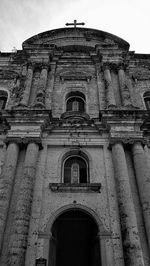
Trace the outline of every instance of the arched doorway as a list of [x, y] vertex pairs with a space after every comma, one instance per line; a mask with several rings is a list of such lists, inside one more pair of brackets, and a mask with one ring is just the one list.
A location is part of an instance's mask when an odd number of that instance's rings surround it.
[[76, 209], [70, 210], [65, 212], [58, 217], [54, 223], [52, 227], [52, 236], [50, 241], [49, 262], [49, 266], [101, 266], [99, 238], [97, 237], [98, 233], [98, 227], [94, 219], [88, 214], [83, 211]]

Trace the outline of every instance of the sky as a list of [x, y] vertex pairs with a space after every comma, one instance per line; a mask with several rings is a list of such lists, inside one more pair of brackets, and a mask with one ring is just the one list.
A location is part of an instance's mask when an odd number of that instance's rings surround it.
[[75, 19], [79, 22], [86, 22], [84, 27], [97, 29], [111, 33], [127, 41], [130, 45], [130, 51], [134, 51], [137, 53], [141, 53], [150, 54], [150, 0], [0, 0], [0, 52], [11, 52], [14, 46], [17, 50], [22, 49], [22, 43], [30, 37], [41, 32], [58, 28], [63, 28], [67, 22], [71, 22]]

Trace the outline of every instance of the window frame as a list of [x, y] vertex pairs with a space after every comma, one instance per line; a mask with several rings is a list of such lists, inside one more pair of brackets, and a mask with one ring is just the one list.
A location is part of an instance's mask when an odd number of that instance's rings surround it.
[[8, 94], [7, 90], [0, 89], [0, 101], [1, 99], [1, 98], [5, 98], [6, 99], [5, 103], [3, 99], [3, 103], [4, 107], [2, 108], [0, 108], [0, 112], [1, 110], [5, 110], [7, 106], [8, 100]]
[[[66, 99], [66, 112], [72, 111], [81, 112], [85, 112], [85, 101], [81, 96], [75, 95], [73, 96], [71, 96]], [[72, 110], [67, 110], [68, 108], [68, 101], [74, 98], [75, 99], [81, 99], [83, 103], [83, 111], [80, 111], [79, 108], [79, 103], [80, 102], [76, 101], [78, 103], [78, 110], [73, 110], [73, 104], [75, 101], [72, 101]]]
[[145, 93], [144, 91], [143, 97], [144, 103], [146, 110], [150, 111], [150, 108], [148, 108], [148, 104], [146, 103], [148, 98], [149, 100], [149, 106], [150, 104], [150, 91], [146, 91]]
[[[84, 94], [85, 93], [83, 93], [79, 91], [71, 91], [68, 93], [67, 94], [65, 98], [65, 112], [75, 112], [86, 113], [86, 98]], [[68, 108], [67, 109], [67, 105], [68, 101], [72, 98], [80, 99], [79, 103], [78, 101], [78, 106], [82, 100], [83, 106], [83, 111], [78, 110], [78, 111], [71, 109], [73, 110], [67, 110]]]
[[[82, 156], [75, 154], [74, 154], [67, 156], [64, 160], [62, 166], [62, 183], [66, 184], [65, 183], [64, 180], [65, 176], [64, 175], [65, 165], [66, 161], [72, 158], [73, 157], [78, 157], [82, 159], [85, 163], [86, 165], [86, 170], [87, 180], [85, 184], [89, 183], [89, 165], [86, 159], [81, 155]], [[79, 182], [75, 183], [77, 182], [72, 183], [74, 182], [70, 182], [67, 184], [73, 185], [71, 184], [76, 184], [81, 185], [79, 184], [83, 184], [85, 183], [81, 183], [79, 179]]]

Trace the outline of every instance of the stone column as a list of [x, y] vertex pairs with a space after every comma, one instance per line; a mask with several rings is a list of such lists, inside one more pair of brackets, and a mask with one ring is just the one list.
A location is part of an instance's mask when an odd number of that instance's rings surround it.
[[115, 143], [112, 147], [112, 153], [115, 171], [116, 182], [118, 195], [118, 199], [120, 215], [122, 234], [124, 251], [125, 263], [126, 264], [133, 266], [144, 266], [144, 263], [142, 251], [138, 229], [135, 211], [129, 180], [127, 167], [125, 155], [123, 146], [121, 142], [117, 142], [119, 143]]
[[141, 143], [139, 142], [135, 142], [132, 147], [132, 149], [134, 164], [136, 174], [136, 178], [138, 186], [143, 213], [145, 225], [149, 247], [149, 251], [150, 249], [150, 169], [147, 163], [147, 161], [146, 156]]
[[9, 207], [11, 197], [13, 186], [14, 179], [16, 170], [17, 162], [18, 160], [19, 148], [18, 144], [14, 143], [10, 143], [8, 146], [6, 154], [5, 163], [3, 167], [3, 170], [0, 179], [0, 249], [1, 251], [4, 234], [6, 223]]
[[107, 108], [115, 107], [116, 105], [116, 103], [114, 93], [112, 82], [110, 70], [108, 65], [105, 65], [104, 68], [104, 76], [106, 87], [106, 94]]
[[46, 108], [45, 107], [45, 93], [47, 81], [48, 69], [48, 65], [43, 65], [42, 68], [40, 76], [39, 86], [38, 86], [35, 102], [34, 107]]
[[29, 143], [27, 147], [24, 165], [23, 176], [23, 180], [20, 186], [15, 213], [14, 218], [14, 220], [12, 226], [12, 234], [10, 237], [10, 241], [8, 251], [8, 265], [10, 266], [14, 265], [19, 266], [24, 266], [25, 260], [25, 255], [27, 244], [28, 233], [29, 225], [31, 210], [33, 192], [35, 176], [36, 164], [38, 156], [39, 148], [38, 144], [32, 142], [30, 143]]
[[25, 88], [23, 94], [22, 99], [20, 103], [21, 106], [27, 106], [29, 101], [30, 94], [32, 82], [33, 74], [33, 68], [32, 64], [29, 64], [27, 72], [26, 80], [25, 84]]
[[56, 67], [56, 62], [52, 62], [51, 65], [51, 69], [49, 73], [48, 82], [47, 86], [46, 93], [45, 103], [46, 109], [51, 109], [52, 107], [52, 93], [54, 86], [55, 75]]
[[131, 102], [130, 93], [128, 88], [126, 84], [126, 80], [125, 73], [123, 67], [124, 66], [119, 66], [118, 73], [119, 83], [121, 95], [122, 102], [123, 106], [126, 106], [124, 107], [128, 106], [128, 107], [132, 105]]

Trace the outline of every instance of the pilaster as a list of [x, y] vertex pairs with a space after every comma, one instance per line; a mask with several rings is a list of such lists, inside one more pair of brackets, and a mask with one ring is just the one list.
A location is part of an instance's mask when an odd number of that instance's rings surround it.
[[52, 94], [54, 86], [55, 75], [56, 67], [56, 62], [54, 61], [55, 62], [51, 62], [50, 67], [51, 65], [51, 69], [49, 73], [48, 79], [48, 83], [46, 91], [45, 105], [46, 109], [51, 109], [52, 107]]
[[104, 72], [104, 76], [106, 87], [106, 94], [107, 108], [109, 108], [116, 107], [116, 103], [114, 93], [112, 82], [110, 70], [110, 68], [108, 64], [104, 64], [103, 66]]
[[143, 213], [145, 225], [147, 236], [149, 247], [149, 251], [150, 249], [150, 169], [148, 164], [147, 163], [146, 156], [142, 146], [141, 142], [137, 141], [139, 142], [135, 142], [132, 147], [132, 151], [134, 163], [135, 170], [136, 174], [136, 178], [138, 186], [138, 189], [140, 194], [140, 198], [142, 206]]
[[42, 64], [42, 69], [41, 71], [39, 85], [37, 91], [36, 98], [34, 106], [35, 107], [45, 108], [45, 93], [47, 81], [48, 71], [48, 64], [44, 64], [43, 66]]
[[13, 142], [11, 143], [9, 143], [7, 148], [5, 162], [0, 179], [0, 249], [2, 248], [2, 244], [4, 236], [7, 218], [11, 197], [15, 175], [18, 158], [19, 152], [19, 146], [17, 143]]
[[37, 159], [38, 157], [39, 147], [36, 143], [32, 142], [30, 143], [29, 143], [27, 147], [24, 165], [23, 176], [23, 180], [20, 187], [17, 203], [13, 224], [12, 234], [10, 237], [10, 241], [8, 251], [8, 265], [24, 266], [25, 254], [25, 249], [26, 251], [28, 233], [30, 217], [33, 192], [35, 178], [35, 174]]
[[131, 102], [130, 93], [126, 83], [126, 78], [125, 74], [124, 67], [123, 65], [119, 65], [118, 68], [118, 73], [119, 83], [121, 95], [122, 101], [123, 106], [127, 107], [131, 107], [132, 106]]
[[26, 77], [25, 88], [23, 94], [22, 99], [19, 105], [22, 106], [26, 106], [24, 107], [28, 106], [28, 105], [30, 94], [32, 84], [33, 72], [33, 64], [30, 63], [28, 66], [27, 74]]

